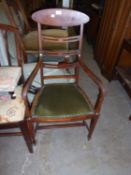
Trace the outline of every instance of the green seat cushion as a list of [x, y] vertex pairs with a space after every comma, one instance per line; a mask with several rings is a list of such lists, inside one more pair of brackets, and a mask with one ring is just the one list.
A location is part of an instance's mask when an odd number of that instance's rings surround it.
[[[39, 47], [38, 42], [38, 32], [36, 31], [32, 31], [28, 33], [28, 35], [27, 33], [23, 39], [24, 45], [27, 51], [28, 50], [38, 51]], [[67, 30], [57, 29], [46, 29], [42, 31], [43, 34], [47, 36], [50, 36], [58, 38], [61, 37], [68, 37], [68, 32]], [[43, 47], [44, 47], [45, 50], [67, 50], [68, 48], [68, 47], [67, 43], [58, 43], [46, 42]]]
[[33, 115], [38, 117], [55, 118], [61, 118], [77, 116], [91, 114], [93, 113], [93, 111], [91, 107], [87, 101], [82, 95], [81, 93], [76, 86], [72, 83], [68, 84], [59, 84], [47, 85], [40, 91], [38, 96], [35, 100], [33, 111]]

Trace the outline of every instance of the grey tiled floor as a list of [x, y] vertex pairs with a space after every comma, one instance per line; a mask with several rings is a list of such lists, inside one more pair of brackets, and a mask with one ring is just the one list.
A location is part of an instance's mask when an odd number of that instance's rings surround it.
[[[85, 128], [76, 128], [62, 129], [46, 130], [38, 132], [36, 137], [37, 139], [37, 144], [34, 148], [34, 153], [32, 154], [28, 153], [28, 151], [24, 141], [22, 137], [18, 137], [0, 138], [0, 175], [68, 175], [131, 175], [131, 123], [128, 119], [128, 117], [131, 112], [131, 103], [129, 98], [122, 87], [118, 81], [113, 81], [109, 83], [104, 77], [102, 77], [96, 63], [92, 58], [92, 49], [86, 44], [84, 48], [85, 59], [84, 60], [89, 67], [102, 79], [105, 86], [107, 90], [107, 92], [99, 121], [94, 133], [92, 140], [87, 141], [87, 132]], [[95, 95], [95, 88], [90, 88], [89, 90], [92, 97]], [[84, 76], [82, 76], [81, 82], [86, 89], [86, 83], [84, 80]]]

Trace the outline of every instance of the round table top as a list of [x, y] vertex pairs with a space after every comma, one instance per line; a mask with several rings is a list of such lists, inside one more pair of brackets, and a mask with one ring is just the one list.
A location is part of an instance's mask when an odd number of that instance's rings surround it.
[[79, 11], [68, 9], [52, 8], [50, 9], [46, 9], [37, 11], [32, 14], [32, 18], [35, 22], [46, 25], [55, 26], [75, 26], [86, 23], [89, 21], [89, 16], [88, 16], [85, 14]]

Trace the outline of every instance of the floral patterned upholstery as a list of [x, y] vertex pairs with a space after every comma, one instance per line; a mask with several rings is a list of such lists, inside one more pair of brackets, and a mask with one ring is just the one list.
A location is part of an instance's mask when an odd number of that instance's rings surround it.
[[19, 67], [0, 67], [0, 91], [3, 92], [1, 91], [6, 92], [12, 92], [14, 91], [19, 79], [21, 75], [21, 68]]
[[5, 95], [2, 95], [2, 93], [0, 93], [0, 124], [3, 123], [14, 122], [18, 122], [24, 119], [25, 112], [25, 108], [24, 101], [22, 98], [21, 94], [22, 90], [22, 88], [23, 87], [20, 86], [16, 87], [15, 94], [16, 92], [16, 97], [15, 99], [11, 99], [11, 98], [10, 94], [4, 93], [3, 94]]

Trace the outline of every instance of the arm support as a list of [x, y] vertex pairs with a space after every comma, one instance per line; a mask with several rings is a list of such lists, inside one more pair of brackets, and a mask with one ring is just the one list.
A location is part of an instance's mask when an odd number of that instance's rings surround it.
[[35, 67], [33, 71], [28, 78], [25, 83], [23, 87], [22, 96], [25, 102], [25, 105], [29, 107], [30, 107], [30, 106], [27, 94], [28, 94], [28, 91], [34, 79], [34, 78], [38, 72], [40, 68], [41, 62], [40, 64], [40, 60]]
[[85, 65], [81, 59], [79, 59], [79, 63], [82, 68], [87, 75], [88, 73], [88, 75], [95, 83], [98, 87], [99, 89], [99, 94], [96, 101], [95, 108], [95, 112], [98, 113], [100, 112], [101, 106], [104, 100], [104, 98], [106, 91], [103, 85], [103, 84], [100, 79], [98, 79], [92, 71]]

